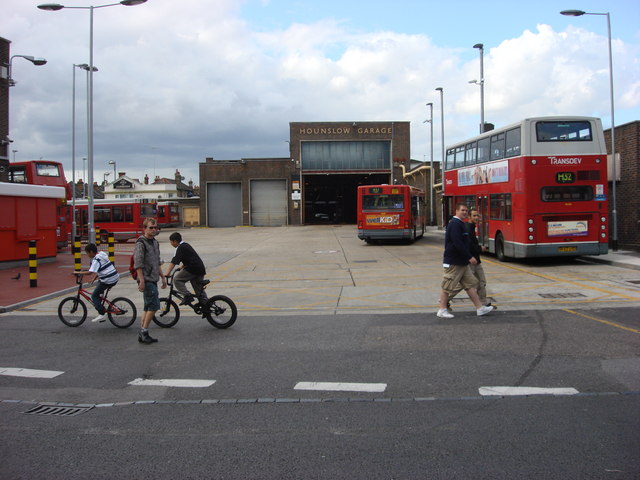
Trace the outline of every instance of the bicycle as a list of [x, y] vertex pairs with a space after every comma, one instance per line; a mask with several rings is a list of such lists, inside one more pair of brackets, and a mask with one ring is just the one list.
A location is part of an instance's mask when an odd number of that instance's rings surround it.
[[[67, 297], [62, 300], [58, 307], [58, 315], [61, 321], [66, 325], [70, 327], [78, 327], [86, 320], [87, 314], [87, 306], [81, 297], [85, 298], [92, 306], [91, 293], [83, 288], [82, 275], [76, 274], [76, 282], [78, 285], [78, 290], [76, 295], [72, 297]], [[118, 328], [127, 328], [135, 322], [137, 314], [136, 308], [133, 302], [127, 298], [123, 297], [118, 297], [110, 301], [106, 298], [111, 288], [112, 287], [108, 287], [101, 298], [104, 307], [111, 323]]]
[[[190, 303], [184, 304], [191, 307], [197, 315], [201, 315], [204, 318], [213, 326], [220, 329], [227, 329], [235, 323], [237, 316], [237, 308], [234, 302], [229, 298], [223, 295], [215, 295], [210, 298], [208, 298], [204, 290], [211, 280], [203, 280], [201, 283], [201, 296], [196, 303]], [[180, 317], [180, 309], [178, 305], [172, 298], [173, 296], [183, 302], [185, 296], [174, 289], [173, 280], [175, 272], [165, 278], [169, 287], [169, 295], [159, 299], [160, 303], [160, 309], [154, 316], [153, 320], [156, 325], [165, 328], [173, 327], [178, 321]]]

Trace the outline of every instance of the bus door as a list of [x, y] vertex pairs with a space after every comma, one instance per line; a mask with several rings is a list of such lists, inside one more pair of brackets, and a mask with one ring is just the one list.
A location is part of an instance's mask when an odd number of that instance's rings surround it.
[[489, 243], [489, 207], [488, 196], [482, 195], [477, 197], [477, 205], [478, 211], [480, 215], [480, 219], [477, 228], [478, 240], [479, 244], [488, 247]]

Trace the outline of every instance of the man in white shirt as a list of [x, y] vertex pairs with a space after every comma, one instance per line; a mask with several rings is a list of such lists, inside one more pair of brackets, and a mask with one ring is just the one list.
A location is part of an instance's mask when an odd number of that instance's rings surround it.
[[106, 310], [102, 304], [101, 297], [104, 292], [109, 288], [115, 286], [119, 279], [119, 275], [114, 265], [109, 259], [107, 255], [104, 251], [98, 251], [97, 246], [91, 243], [86, 245], [85, 251], [91, 260], [91, 264], [89, 270], [74, 272], [74, 274], [81, 275], [87, 275], [94, 274], [93, 281], [98, 277], [98, 283], [91, 296], [92, 301], [99, 315], [92, 320], [92, 322], [104, 322], [106, 318]]

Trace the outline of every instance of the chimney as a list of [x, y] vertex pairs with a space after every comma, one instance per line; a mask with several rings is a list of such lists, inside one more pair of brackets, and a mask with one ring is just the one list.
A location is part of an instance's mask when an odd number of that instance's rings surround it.
[[126, 175], [126, 172], [118, 172], [118, 178]]
[[149, 184], [149, 179], [148, 174], [145, 174], [144, 180], [144, 184], [147, 185]]

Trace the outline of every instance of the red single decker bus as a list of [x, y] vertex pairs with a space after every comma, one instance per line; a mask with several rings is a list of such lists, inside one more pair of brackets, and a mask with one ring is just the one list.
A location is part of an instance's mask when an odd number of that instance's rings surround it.
[[160, 228], [176, 227], [180, 227], [180, 209], [178, 201], [158, 201], [157, 206], [157, 223]]
[[67, 200], [71, 200], [71, 190], [69, 185], [66, 180], [62, 164], [58, 162], [45, 160], [33, 160], [35, 161], [15, 162], [9, 164], [9, 182], [23, 184], [52, 186], [63, 187], [65, 190], [65, 197], [58, 199], [56, 209], [56, 242], [58, 248], [64, 248], [67, 244], [70, 238], [71, 228]]
[[[107, 234], [112, 233], [116, 241], [123, 242], [136, 238], [143, 234], [142, 225], [145, 218], [150, 217], [157, 218], [157, 205], [154, 200], [140, 199], [97, 199], [93, 201], [94, 209], [94, 221], [96, 232], [100, 231], [100, 241], [107, 241]], [[88, 201], [79, 199], [76, 203], [76, 216], [77, 234], [83, 239], [88, 238]]]
[[444, 175], [444, 220], [455, 214], [455, 206], [459, 201], [478, 208], [481, 218], [477, 228], [479, 242], [484, 245], [502, 261], [508, 257], [517, 258], [607, 254], [609, 223], [607, 192], [608, 177], [606, 148], [600, 119], [591, 117], [554, 117], [530, 118], [448, 147]]
[[400, 239], [412, 241], [424, 235], [426, 222], [425, 199], [425, 191], [408, 185], [368, 185], [358, 187], [357, 202], [357, 215], [358, 237], [368, 243], [377, 240]]

